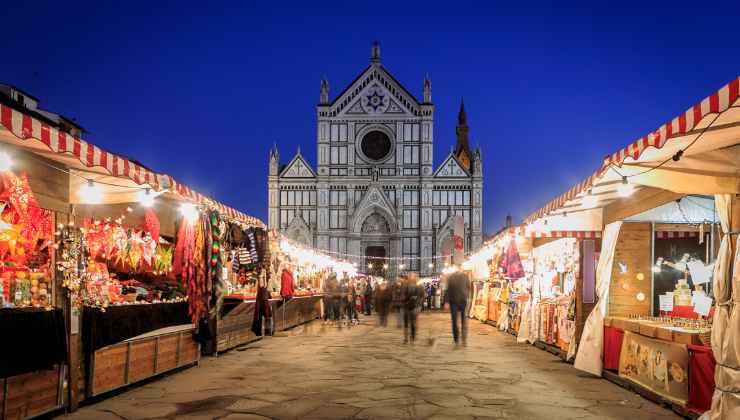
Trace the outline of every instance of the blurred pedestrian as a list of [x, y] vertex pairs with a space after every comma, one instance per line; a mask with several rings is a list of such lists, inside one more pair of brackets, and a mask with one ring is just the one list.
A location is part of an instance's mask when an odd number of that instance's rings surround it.
[[[467, 345], [467, 319], [465, 311], [468, 302], [468, 298], [470, 291], [470, 282], [467, 275], [460, 271], [456, 271], [449, 275], [448, 280], [447, 294], [449, 302], [452, 324], [452, 328], [453, 338], [456, 345], [460, 344], [461, 338], [463, 346]], [[458, 316], [460, 319], [460, 325], [457, 320]]]
[[402, 280], [397, 278], [393, 283], [391, 291], [391, 300], [392, 310], [396, 315], [397, 322], [396, 324], [397, 328], [401, 328], [403, 323], [403, 315], [401, 309], [402, 305], [402, 301], [401, 286]]
[[384, 327], [388, 326], [387, 325], [387, 319], [389, 310], [390, 302], [390, 291], [388, 287], [387, 282], [381, 281], [376, 288], [376, 302], [375, 306], [379, 316], [379, 324]]
[[334, 305], [333, 296], [335, 293], [337, 285], [336, 280], [336, 273], [331, 273], [328, 277], [324, 283], [324, 294], [323, 298], [324, 306], [324, 324], [328, 323], [334, 319]]
[[354, 281], [351, 281], [348, 286], [347, 303], [347, 315], [349, 324], [359, 324], [359, 318], [357, 308], [357, 299], [358, 295], [357, 290], [357, 286]]
[[419, 306], [421, 306], [424, 294], [423, 290], [418, 283], [418, 277], [416, 273], [410, 273], [405, 278], [401, 287], [402, 301], [402, 308], [404, 324], [404, 344], [409, 343], [409, 337], [412, 344], [415, 341], [417, 328], [417, 313]]
[[367, 278], [364, 290], [364, 312], [366, 316], [371, 315], [371, 307], [372, 303], [371, 302], [373, 295], [373, 289], [371, 283], [371, 278]]

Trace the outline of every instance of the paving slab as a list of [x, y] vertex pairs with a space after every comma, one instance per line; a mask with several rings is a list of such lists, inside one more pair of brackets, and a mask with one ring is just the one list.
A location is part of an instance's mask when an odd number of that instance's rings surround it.
[[64, 419], [235, 419], [255, 420], [274, 419], [496, 419], [620, 419], [627, 418], [678, 419], [673, 412], [600, 378], [586, 376], [554, 356], [529, 345], [516, 343], [515, 338], [488, 325], [470, 321], [468, 347], [455, 348], [450, 334], [449, 313], [426, 313], [420, 315], [419, 339], [413, 346], [402, 344], [402, 329], [395, 328], [395, 318], [388, 328], [378, 328], [375, 317], [365, 317], [360, 325], [340, 328], [315, 322], [276, 337], [268, 337], [239, 351], [232, 351], [215, 358], [204, 358], [198, 367], [178, 372], [111, 397], [67, 415]]

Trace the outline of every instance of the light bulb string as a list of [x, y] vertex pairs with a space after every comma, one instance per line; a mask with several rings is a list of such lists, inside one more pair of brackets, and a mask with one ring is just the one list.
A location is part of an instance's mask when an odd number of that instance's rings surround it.
[[[172, 190], [165, 188], [156, 189], [154, 185], [148, 184], [143, 187], [139, 186], [121, 185], [107, 182], [86, 177], [74, 171], [59, 167], [37, 158], [31, 154], [32, 155], [26, 157], [47, 167], [58, 171], [62, 173], [82, 179], [88, 183], [99, 184], [108, 186], [117, 187], [146, 192], [149, 191], [151, 196], [151, 190], [160, 193], [164, 193]], [[239, 219], [227, 215], [223, 212], [219, 212], [223, 218], [247, 228], [252, 227], [253, 226]], [[203, 205], [206, 208], [211, 207], [202, 203], [198, 203], [176, 192], [172, 191], [182, 198], [183, 202], [191, 203], [197, 206]], [[258, 226], [256, 223], [254, 226]]]
[[674, 159], [677, 155], [679, 160], [683, 153], [696, 143], [708, 130], [721, 115], [733, 107], [729, 107], [728, 109], [717, 113], [709, 124], [704, 128], [701, 131], [685, 148], [681, 149], [673, 155], [664, 160], [655, 166], [634, 174], [628, 175], [624, 175], [617, 169], [618, 165], [612, 163], [608, 166], [624, 179], [630, 178], [646, 174], [663, 166], [667, 163]]

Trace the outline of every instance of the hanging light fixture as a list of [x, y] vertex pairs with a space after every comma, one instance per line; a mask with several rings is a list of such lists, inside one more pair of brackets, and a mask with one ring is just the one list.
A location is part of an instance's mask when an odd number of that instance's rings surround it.
[[80, 192], [80, 196], [85, 203], [86, 204], [100, 204], [102, 201], [102, 191], [98, 185], [91, 179], [87, 179], [85, 184], [81, 187]]
[[632, 195], [634, 191], [634, 186], [628, 182], [627, 178], [628, 177], [624, 176], [622, 178], [622, 182], [619, 186], [617, 190], [620, 197], [628, 197]]
[[145, 190], [139, 191], [138, 196], [138, 200], [141, 205], [145, 207], [152, 207], [154, 203], [154, 193], [153, 195], [150, 188], [146, 188]]
[[199, 213], [196, 205], [192, 203], [183, 203], [180, 207], [180, 212], [183, 217], [188, 221], [192, 223], [197, 219]]
[[592, 188], [589, 188], [586, 195], [583, 197], [582, 202], [582, 206], [586, 208], [593, 208], [597, 206], [598, 202], [598, 197], [594, 195], [593, 190]]
[[0, 152], [0, 172], [2, 172], [9, 171], [11, 168], [13, 163], [11, 158], [8, 154], [4, 152]]

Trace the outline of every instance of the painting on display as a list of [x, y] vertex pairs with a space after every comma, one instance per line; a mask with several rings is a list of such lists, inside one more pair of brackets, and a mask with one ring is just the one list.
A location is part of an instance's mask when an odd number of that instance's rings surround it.
[[619, 375], [647, 388], [665, 397], [685, 405], [688, 398], [688, 353], [686, 345], [652, 339], [628, 331], [624, 333], [619, 365]]

